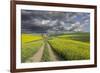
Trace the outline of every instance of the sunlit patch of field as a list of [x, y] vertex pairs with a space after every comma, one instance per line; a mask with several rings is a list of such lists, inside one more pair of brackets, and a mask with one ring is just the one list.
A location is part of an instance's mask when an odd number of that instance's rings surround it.
[[21, 41], [22, 39], [22, 43], [24, 43], [37, 40], [43, 39], [42, 36], [38, 34], [39, 35], [35, 34], [22, 34], [21, 39], [22, 37]]

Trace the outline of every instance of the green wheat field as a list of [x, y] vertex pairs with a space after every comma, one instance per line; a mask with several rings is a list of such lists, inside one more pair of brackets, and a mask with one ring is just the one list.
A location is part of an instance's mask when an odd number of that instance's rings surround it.
[[77, 60], [86, 60], [90, 59], [90, 41], [89, 43], [90, 39], [89, 41], [90, 37], [90, 34], [88, 33], [78, 32], [80, 33], [76, 32], [78, 33], [70, 33], [64, 34], [60, 34], [54, 35], [56, 34], [51, 35], [47, 34], [24, 34], [23, 32], [22, 37], [22, 43], [21, 54], [22, 52], [21, 57], [21, 61], [24, 62], [42, 62], [46, 61], [44, 62], [53, 61], [62, 61]]

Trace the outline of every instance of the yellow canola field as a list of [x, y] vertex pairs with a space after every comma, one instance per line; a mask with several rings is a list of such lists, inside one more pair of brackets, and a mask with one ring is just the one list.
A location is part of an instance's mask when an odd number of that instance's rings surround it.
[[40, 35], [28, 34], [22, 34], [21, 39], [23, 44], [24, 43], [29, 42], [42, 39], [42, 36]]

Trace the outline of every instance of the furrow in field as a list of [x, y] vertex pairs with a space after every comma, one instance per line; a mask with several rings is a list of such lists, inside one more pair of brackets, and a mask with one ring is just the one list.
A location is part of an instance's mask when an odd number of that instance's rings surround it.
[[60, 61], [61, 59], [52, 49], [49, 43], [47, 43], [48, 50], [49, 52], [50, 60], [53, 61]]

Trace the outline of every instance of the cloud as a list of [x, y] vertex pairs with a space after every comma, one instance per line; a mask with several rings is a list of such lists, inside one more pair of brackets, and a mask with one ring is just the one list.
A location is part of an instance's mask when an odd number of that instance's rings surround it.
[[89, 13], [75, 12], [61, 12], [51, 11], [47, 11], [31, 10], [21, 10], [21, 24], [22, 32], [30, 33], [33, 32], [40, 33], [55, 32], [59, 31], [62, 32], [72, 32], [76, 31], [74, 32], [80, 31], [84, 31], [82, 32], [86, 31], [85, 32], [89, 31], [90, 25], [89, 26], [90, 22], [90, 15]]

